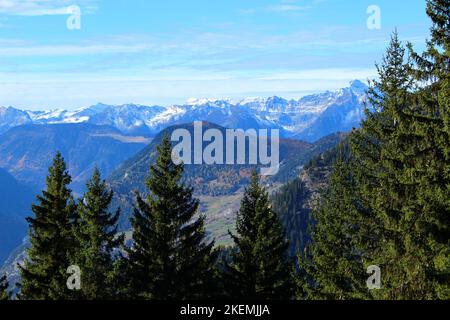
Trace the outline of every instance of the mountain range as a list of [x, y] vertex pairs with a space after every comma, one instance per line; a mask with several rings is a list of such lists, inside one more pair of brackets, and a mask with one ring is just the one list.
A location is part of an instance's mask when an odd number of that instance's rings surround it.
[[289, 100], [275, 96], [268, 98], [248, 98], [240, 100], [190, 99], [184, 105], [158, 106], [149, 106], [130, 104], [115, 106], [100, 103], [86, 108], [70, 111], [62, 109], [47, 111], [32, 111], [20, 110], [13, 107], [0, 107], [0, 133], [17, 126], [29, 124], [62, 124], [85, 123], [112, 127], [125, 134], [134, 135], [154, 136], [162, 130], [170, 126], [197, 121], [205, 121], [213, 123], [218, 123], [225, 127], [246, 129], [251, 128], [264, 128], [279, 129], [282, 138], [293, 138], [313, 142], [333, 132], [350, 130], [359, 124], [362, 117], [366, 95], [367, 86], [358, 79], [351, 82], [349, 87], [334, 91], [329, 91], [318, 94], [309, 95], [297, 100], [293, 99]]
[[[204, 164], [184, 164], [183, 183], [192, 187], [195, 196], [201, 199], [201, 212], [206, 214], [207, 231], [211, 232], [215, 238], [221, 240], [227, 236], [227, 229], [214, 232], [214, 226], [226, 226], [230, 229], [234, 222], [235, 212], [247, 183], [248, 185], [252, 169], [264, 167], [259, 165], [239, 164], [230, 165]], [[144, 195], [148, 194], [145, 182], [148, 175], [150, 166], [155, 163], [157, 146], [161, 141], [164, 135], [170, 135], [176, 129], [186, 129], [193, 136], [194, 127], [192, 123], [168, 127], [155, 137], [151, 143], [131, 158], [121, 164], [109, 175], [107, 182], [115, 193], [113, 207], [121, 207], [120, 230], [126, 231], [130, 227], [129, 222], [135, 197], [135, 190]], [[272, 176], [261, 177], [263, 184], [270, 190], [274, 190], [297, 177], [302, 167], [313, 158], [338, 144], [346, 135], [342, 133], [336, 133], [325, 137], [313, 143], [289, 139], [280, 139], [279, 146], [279, 158], [280, 164], [278, 172]], [[216, 129], [224, 133], [226, 129], [218, 125], [204, 122], [203, 126], [204, 130]], [[245, 154], [249, 153], [249, 147], [246, 143]], [[208, 144], [204, 143], [203, 148]]]
[[123, 135], [120, 131], [112, 127], [94, 125], [86, 123], [71, 124], [38, 125], [34, 124], [15, 127], [0, 135], [0, 167], [5, 169], [18, 180], [39, 190], [45, 186], [45, 178], [53, 158], [57, 151], [61, 152], [68, 164], [68, 168], [72, 176], [73, 181], [71, 188], [78, 194], [82, 193], [85, 183], [92, 173], [94, 167], [98, 167], [105, 176], [114, 170], [119, 164], [139, 151], [149, 143], [150, 139], [144, 137]]
[[[295, 255], [304, 247], [309, 238], [309, 224], [312, 205], [325, 184], [330, 171], [329, 167], [336, 150], [334, 147], [345, 139], [346, 134], [332, 134], [313, 144], [291, 140], [282, 140], [280, 144], [282, 163], [293, 175], [288, 178], [291, 182], [284, 184], [277, 181], [286, 179], [282, 169], [278, 175], [264, 180], [265, 186], [272, 195], [274, 210], [279, 213], [291, 242], [290, 253]], [[226, 245], [230, 242], [228, 231], [234, 231], [235, 219], [245, 184], [248, 182], [248, 166], [233, 166], [217, 168], [205, 165], [186, 165], [185, 170], [185, 182], [189, 181], [193, 182], [194, 191], [201, 203], [200, 212], [205, 215], [206, 229], [208, 235], [216, 240], [216, 244]], [[141, 191], [145, 196], [145, 177], [148, 173], [150, 165], [154, 163], [155, 156], [154, 149], [164, 134], [180, 126], [175, 126], [167, 129], [155, 137], [151, 144], [131, 158], [120, 165], [109, 177], [107, 181], [115, 192], [115, 198], [111, 207], [112, 211], [119, 206], [122, 210], [120, 226], [120, 230], [125, 231], [129, 230], [128, 220], [131, 213], [134, 190]], [[12, 251], [0, 271], [7, 274], [14, 282], [18, 280], [18, 273], [17, 264], [22, 263], [26, 256], [25, 250], [30, 245], [26, 238], [22, 243]], [[218, 194], [213, 193], [213, 189], [203, 188], [203, 184], [218, 187], [222, 192]], [[227, 184], [229, 176], [237, 188]], [[221, 129], [218, 125], [207, 124], [207, 126]], [[187, 124], [181, 127], [189, 129], [192, 125]], [[16, 242], [20, 243], [20, 238], [15, 238]], [[195, 182], [195, 176], [201, 180]]]
[[31, 204], [34, 200], [36, 192], [35, 190], [22, 184], [12, 177], [9, 173], [2, 169], [0, 169], [0, 265], [10, 252], [20, 244], [24, 236], [26, 235], [27, 225], [25, 218], [31, 214]]
[[[279, 97], [263, 98], [249, 98], [237, 101], [208, 99], [190, 100], [185, 104], [166, 107], [133, 105], [114, 106], [101, 104], [78, 110], [30, 111], [0, 107], [0, 187], [4, 188], [5, 199], [0, 199], [0, 230], [1, 240], [0, 264], [10, 252], [20, 244], [26, 234], [26, 223], [24, 218], [30, 214], [30, 205], [38, 191], [43, 189], [48, 168], [56, 151], [60, 151], [66, 160], [73, 182], [71, 186], [76, 196], [82, 195], [86, 181], [91, 174], [94, 167], [98, 167], [116, 194], [113, 207], [122, 206], [121, 231], [128, 231], [134, 189], [145, 193], [144, 181], [150, 165], [154, 162], [154, 150], [163, 134], [180, 127], [192, 130], [193, 121], [204, 121], [207, 126], [223, 130], [227, 128], [254, 129], [279, 129], [281, 134], [280, 147], [280, 169], [277, 175], [263, 180], [270, 191], [275, 191], [285, 183], [297, 177], [300, 170], [310, 159], [339, 143], [344, 136], [339, 131], [346, 132], [359, 125], [362, 118], [367, 86], [358, 80], [352, 82], [348, 88], [307, 96], [297, 100], [287, 100]], [[185, 181], [194, 187], [195, 195], [201, 199], [201, 212], [206, 215], [208, 233], [222, 244], [227, 244], [228, 229], [233, 229], [235, 216], [251, 167], [245, 165], [226, 166], [186, 165]], [[23, 249], [16, 249], [16, 253], [23, 253]]]

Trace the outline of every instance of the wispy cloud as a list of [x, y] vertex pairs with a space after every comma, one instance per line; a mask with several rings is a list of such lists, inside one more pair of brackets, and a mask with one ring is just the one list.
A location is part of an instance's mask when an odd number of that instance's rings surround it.
[[304, 11], [310, 8], [311, 7], [305, 6], [296, 5], [290, 4], [279, 4], [281, 5], [276, 5], [267, 7], [267, 10], [273, 12], [297, 12]]
[[[389, 40], [390, 28], [373, 31], [366, 28], [366, 10], [357, 11], [359, 19], [347, 19], [337, 13], [352, 10], [354, 6], [344, 1], [326, 2], [322, 0], [276, 0], [246, 3], [233, 1], [221, 2], [224, 10], [212, 11], [216, 4], [208, 6], [202, 1], [193, 1], [188, 4], [183, 0], [157, 1], [130, 0], [126, 1], [76, 0], [0, 0], [0, 25], [4, 22], [6, 28], [0, 28], [0, 105], [33, 106], [40, 109], [45, 105], [71, 107], [77, 107], [100, 101], [116, 104], [134, 102], [146, 104], [183, 102], [187, 97], [234, 97], [279, 95], [289, 97], [297, 97], [308, 92], [345, 87], [350, 79], [373, 77], [375, 70], [373, 63], [379, 59]], [[105, 9], [97, 19], [86, 19], [86, 28], [81, 32], [67, 33], [62, 27], [52, 32], [48, 26], [55, 21], [45, 16], [64, 14], [70, 5], [79, 5], [83, 12], [96, 5]], [[426, 29], [412, 18], [407, 26], [404, 21], [398, 26], [402, 39], [422, 43]], [[170, 11], [177, 1], [185, 7], [180, 18]], [[23, 18], [25, 16], [43, 16], [39, 19]]]
[[240, 11], [244, 14], [250, 14], [255, 13], [259, 11], [264, 11], [273, 13], [288, 14], [296, 14], [303, 13], [312, 9], [313, 9], [324, 0], [305, 0], [301, 1], [297, 0], [281, 0], [277, 3], [273, 4], [262, 7], [249, 9]]
[[68, 14], [67, 8], [74, 4], [87, 9], [91, 12], [95, 9], [97, 0], [83, 0], [79, 1], [67, 0], [0, 0], [0, 15], [31, 16], [59, 15]]
[[106, 54], [129, 53], [134, 53], [141, 52], [147, 49], [146, 45], [139, 44], [130, 46], [130, 45], [97, 44], [99, 45], [66, 45], [44, 46], [35, 46], [0, 48], [0, 57], [23, 57], [52, 56], [65, 56], [88, 55]]
[[359, 79], [364, 80], [368, 78], [376, 77], [377, 73], [375, 68], [325, 68], [321, 69], [302, 70], [279, 73], [274, 73], [258, 78], [261, 80], [279, 80], [283, 81], [290, 80], [312, 80], [316, 81], [325, 80], [339, 81], [343, 80], [346, 81], [349, 79]]
[[258, 75], [241, 74], [234, 72], [200, 72], [195, 69], [189, 69], [167, 70], [162, 77], [159, 73], [143, 73], [134, 75], [81, 73], [68, 76], [63, 74], [48, 74], [44, 75], [34, 74], [0, 73], [0, 84], [3, 89], [0, 93], [0, 100], [2, 105], [13, 105], [17, 107], [40, 109], [48, 107], [75, 108], [92, 104], [99, 101], [112, 104], [128, 103], [132, 102], [146, 105], [182, 103], [192, 96], [208, 98], [244, 98], [250, 96], [282, 96], [286, 98], [297, 98], [309, 93], [337, 89], [347, 86], [349, 81], [358, 78], [364, 80], [371, 77], [374, 73], [374, 69], [347, 69], [325, 68], [310, 70], [300, 70], [287, 73], [272, 73], [267, 71]]
[[[256, 32], [244, 31], [238, 34], [234, 31], [214, 32], [203, 32], [199, 33], [186, 31], [169, 38], [156, 35], [137, 35], [110, 37], [67, 44], [40, 44], [10, 39], [0, 39], [0, 57], [21, 57], [64, 56], [128, 53], [142, 53], [169, 56], [196, 57], [202, 62], [206, 58], [214, 60], [218, 58], [224, 58], [228, 59], [243, 56], [251, 50], [253, 56], [258, 53], [267, 54], [275, 52], [285, 52], [289, 49], [322, 50], [344, 48], [356, 43], [367, 46], [376, 43], [384, 45], [385, 37], [368, 38], [363, 35], [358, 36], [352, 35], [351, 29], [329, 27], [323, 30], [297, 32], [283, 35], [262, 35]], [[338, 34], [347, 37], [346, 41], [338, 41], [332, 38]]]

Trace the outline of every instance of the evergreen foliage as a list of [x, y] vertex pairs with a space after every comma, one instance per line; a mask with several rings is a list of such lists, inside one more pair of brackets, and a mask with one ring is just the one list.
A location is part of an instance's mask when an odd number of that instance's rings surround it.
[[50, 168], [46, 181], [47, 188], [37, 198], [38, 204], [31, 206], [35, 216], [27, 218], [30, 227], [29, 234], [31, 245], [27, 252], [28, 256], [23, 266], [20, 266], [21, 284], [20, 298], [31, 300], [63, 300], [73, 298], [74, 292], [69, 290], [66, 284], [68, 276], [66, 272], [68, 267], [74, 264], [73, 257], [76, 244], [72, 231], [76, 218], [76, 207], [69, 188], [71, 178], [66, 169], [66, 165], [61, 154], [57, 153]]
[[[377, 65], [379, 80], [372, 82], [368, 93], [370, 104], [360, 130], [354, 130], [350, 136], [350, 158], [344, 162], [338, 160], [329, 183], [329, 187], [314, 217], [316, 221], [312, 248], [307, 259], [301, 256], [301, 263], [305, 273], [298, 279], [299, 297], [343, 299], [362, 297], [380, 299], [449, 299], [450, 281], [450, 234], [449, 230], [450, 206], [450, 149], [449, 120], [450, 17], [449, 12], [450, 2], [445, 0], [429, 0], [426, 11], [432, 20], [431, 38], [426, 52], [421, 55], [415, 53], [410, 44], [408, 56], [395, 31], [381, 65]], [[370, 290], [368, 297], [365, 290], [363, 273], [369, 265], [377, 265], [381, 268], [382, 286], [380, 290]], [[333, 243], [339, 243], [334, 250]]]
[[413, 118], [417, 124], [416, 131], [420, 139], [419, 147], [421, 152], [416, 161], [418, 169], [415, 180], [416, 186], [415, 194], [417, 206], [422, 214], [418, 218], [416, 222], [417, 229], [420, 233], [421, 253], [425, 266], [424, 279], [431, 287], [429, 298], [450, 299], [450, 0], [428, 0], [427, 5], [427, 13], [432, 22], [431, 37], [427, 42], [427, 50], [420, 55], [414, 51], [413, 46], [409, 44], [410, 51], [414, 64], [411, 72], [417, 84], [416, 89], [415, 101], [416, 111]]
[[355, 189], [355, 184], [350, 165], [344, 161], [343, 149], [340, 149], [329, 180], [329, 186], [320, 200], [320, 206], [313, 211], [314, 227], [311, 244], [299, 257], [299, 272], [297, 280], [298, 289], [297, 298], [302, 299], [324, 299], [328, 300], [361, 299], [369, 297], [365, 283], [365, 272], [360, 251], [357, 246], [357, 235], [360, 231], [358, 221], [359, 216], [357, 191]]
[[91, 179], [87, 184], [87, 191], [83, 198], [78, 203], [78, 219], [76, 227], [74, 229], [78, 247], [75, 256], [75, 261], [82, 271], [82, 285], [80, 294], [80, 298], [89, 300], [112, 299], [115, 295], [114, 280], [115, 282], [114, 250], [122, 247], [124, 239], [123, 235], [117, 236], [117, 223], [120, 213], [119, 209], [113, 214], [108, 211], [113, 196], [113, 192], [108, 190], [105, 181], [101, 181], [101, 176], [99, 170], [95, 169]]
[[312, 222], [311, 217], [310, 209], [305, 206], [310, 192], [299, 178], [297, 178], [282, 187], [272, 198], [272, 207], [274, 211], [278, 216], [284, 228], [290, 244], [288, 250], [289, 256], [294, 257], [305, 248], [305, 247], [310, 241], [309, 227]]
[[146, 201], [138, 193], [132, 222], [133, 240], [133, 245], [128, 253], [129, 273], [132, 296], [137, 298], [161, 300], [182, 299], [195, 299], [208, 297], [211, 293], [214, 275], [214, 267], [213, 263], [216, 255], [213, 249], [214, 242], [207, 242], [204, 227], [204, 216], [196, 217], [199, 201], [192, 197], [192, 189], [186, 187], [180, 183], [183, 171], [183, 165], [174, 164], [172, 160], [172, 150], [169, 137], [165, 136], [157, 149], [158, 155], [155, 165], [151, 167], [151, 171], [147, 183], [149, 194]]
[[[172, 162], [172, 148], [169, 137], [165, 134], [156, 150], [157, 155], [146, 182], [146, 197], [137, 191], [132, 226], [132, 246], [124, 247], [124, 235], [119, 235], [117, 229], [121, 211], [110, 212], [113, 195], [97, 168], [87, 185], [87, 191], [76, 205], [69, 187], [71, 179], [62, 156], [57, 153], [48, 172], [45, 189], [32, 207], [34, 217], [28, 217], [30, 244], [25, 262], [19, 266], [21, 281], [17, 298], [26, 300], [117, 299], [187, 300], [222, 297], [252, 300], [303, 299], [390, 299], [450, 299], [450, 0], [427, 0], [427, 13], [432, 22], [431, 35], [425, 53], [417, 54], [411, 44], [405, 49], [395, 31], [380, 65], [376, 65], [379, 77], [370, 83], [364, 121], [340, 146], [314, 159], [304, 168], [329, 181], [319, 200], [314, 198], [302, 179], [298, 177], [280, 189], [271, 200], [254, 170], [246, 188], [237, 217], [235, 234], [230, 234], [235, 246], [214, 249], [214, 242], [207, 240], [204, 216], [198, 215], [199, 201], [193, 197], [193, 190], [183, 183], [184, 165]], [[78, 265], [82, 272], [82, 285], [79, 292], [67, 289], [67, 267]], [[366, 269], [373, 264], [381, 268], [381, 289], [368, 290]], [[226, 189], [238, 190], [243, 177], [236, 166], [230, 173]], [[11, 300], [6, 275], [0, 278], [0, 301]], [[215, 176], [217, 167], [201, 167], [207, 177]], [[291, 177], [292, 166], [282, 173], [283, 179]], [[298, 264], [295, 269], [291, 257], [298, 255]], [[332, 173], [328, 176], [330, 169], [321, 171], [313, 168], [332, 167]], [[284, 153], [291, 155], [289, 145], [285, 145]], [[191, 169], [192, 181], [196, 180], [196, 171]], [[215, 263], [219, 254], [223, 264]], [[218, 187], [212, 194], [222, 194]]]
[[2, 276], [1, 278], [0, 276], [0, 302], [2, 301], [6, 301], [11, 299], [11, 294], [8, 290], [8, 285], [7, 278], [6, 276]]
[[243, 299], [290, 299], [292, 294], [291, 276], [292, 268], [287, 251], [289, 244], [287, 240], [281, 223], [276, 213], [272, 210], [267, 192], [259, 184], [259, 179], [255, 170], [252, 174], [251, 181], [243, 197], [236, 224], [237, 235], [232, 235], [236, 249], [231, 254], [231, 264], [227, 266], [225, 278], [227, 282], [231, 296]]

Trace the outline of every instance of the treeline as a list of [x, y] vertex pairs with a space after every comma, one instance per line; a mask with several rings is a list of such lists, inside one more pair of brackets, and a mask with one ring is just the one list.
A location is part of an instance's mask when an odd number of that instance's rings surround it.
[[[237, 219], [233, 248], [226, 250], [217, 249], [205, 236], [204, 217], [196, 215], [199, 203], [192, 195], [192, 190], [181, 183], [183, 166], [172, 163], [170, 140], [166, 137], [159, 147], [156, 164], [152, 166], [147, 182], [148, 195], [145, 199], [137, 193], [132, 221], [132, 246], [125, 246], [123, 235], [117, 235], [116, 226], [119, 212], [109, 212], [112, 195], [96, 170], [88, 185], [87, 194], [75, 202], [68, 187], [71, 180], [61, 155], [57, 155], [47, 177], [47, 187], [33, 207], [34, 217], [29, 219], [31, 247], [24, 265], [20, 267], [21, 279], [17, 299], [197, 299], [212, 298], [267, 299], [450, 299], [450, 0], [428, 0], [427, 13], [432, 21], [431, 35], [424, 53], [419, 55], [410, 44], [405, 49], [395, 32], [381, 64], [377, 65], [379, 79], [370, 83], [368, 107], [362, 126], [349, 135], [347, 143], [336, 154], [327, 154], [324, 160], [334, 159], [334, 167], [326, 189], [312, 215], [307, 238], [291, 229], [283, 230], [283, 219], [306, 231], [304, 224], [293, 216], [280, 218], [272, 208], [268, 195], [254, 173], [243, 197]], [[302, 201], [305, 191], [302, 185], [293, 183], [274, 206], [295, 214], [304, 214], [296, 201]], [[68, 266], [78, 266], [81, 273], [80, 290], [70, 290], [67, 285]], [[294, 247], [306, 247], [298, 256], [298, 262], [294, 264], [289, 257], [294, 251], [286, 238], [293, 239]], [[0, 299], [10, 299], [4, 276], [0, 281]], [[369, 278], [368, 270], [375, 273]]]
[[[450, 0], [433, 0], [427, 2], [427, 12], [432, 21], [431, 35], [425, 53], [418, 55], [410, 43], [405, 49], [395, 32], [381, 64], [377, 65], [379, 80], [371, 82], [368, 94], [371, 112], [367, 109], [361, 128], [350, 133], [348, 150], [342, 149], [338, 154], [328, 188], [314, 214], [315, 226], [311, 244], [301, 256], [299, 262], [303, 276], [299, 278], [300, 297], [317, 299], [450, 299], [450, 65]], [[371, 291], [366, 285], [368, 267], [380, 274], [380, 284]]]
[[311, 241], [311, 229], [313, 220], [311, 216], [311, 210], [308, 205], [308, 201], [311, 197], [311, 193], [300, 178], [297, 178], [283, 186], [272, 196], [271, 201], [272, 207], [274, 211], [278, 216], [285, 230], [286, 237], [289, 241], [288, 255], [294, 260], [298, 253], [302, 251]]
[[[293, 292], [292, 267], [287, 252], [288, 245], [281, 222], [270, 206], [268, 194], [260, 185], [258, 175], [254, 171], [242, 201], [236, 224], [237, 234], [231, 234], [235, 245], [232, 251], [214, 247], [214, 241], [207, 241], [204, 225], [204, 217], [198, 214], [199, 201], [192, 196], [192, 190], [181, 182], [184, 166], [172, 163], [172, 147], [167, 135], [157, 149], [158, 156], [146, 182], [148, 196], [144, 198], [137, 191], [132, 226], [132, 245], [125, 246], [125, 235], [117, 233], [117, 223], [120, 211], [109, 211], [113, 195], [96, 169], [87, 185], [87, 193], [76, 202], [68, 186], [72, 182], [64, 161], [60, 153], [55, 156], [46, 181], [46, 188], [37, 199], [38, 204], [31, 206], [35, 216], [28, 218], [31, 245], [27, 252], [27, 260], [19, 266], [21, 277], [16, 298], [20, 300], [68, 300], [127, 299], [182, 300], [229, 297], [247, 299], [276, 299], [291, 298]], [[0, 299], [11, 299], [4, 276], [0, 281]], [[78, 269], [79, 284], [73, 279]]]

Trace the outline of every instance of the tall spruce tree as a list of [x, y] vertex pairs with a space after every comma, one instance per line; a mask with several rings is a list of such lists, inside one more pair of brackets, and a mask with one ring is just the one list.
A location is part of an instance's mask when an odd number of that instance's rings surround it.
[[0, 278], [0, 301], [6, 301], [11, 299], [11, 294], [8, 290], [8, 284], [6, 275], [1, 277]]
[[20, 298], [30, 300], [56, 300], [71, 299], [75, 293], [67, 288], [67, 268], [73, 264], [72, 258], [76, 247], [73, 235], [73, 226], [76, 219], [76, 209], [71, 192], [68, 186], [71, 182], [71, 178], [66, 169], [65, 162], [59, 151], [55, 157], [46, 180], [46, 189], [37, 198], [38, 204], [31, 206], [35, 216], [26, 218], [30, 226], [29, 233], [31, 247], [27, 250], [28, 256], [23, 266], [19, 266], [21, 278], [20, 291]]
[[82, 271], [82, 284], [79, 298], [91, 300], [110, 299], [115, 298], [115, 292], [117, 288], [114, 288], [115, 278], [115, 260], [113, 256], [114, 250], [122, 247], [124, 236], [117, 236], [117, 223], [120, 213], [119, 209], [113, 214], [108, 211], [110, 205], [113, 197], [113, 192], [108, 189], [105, 182], [101, 180], [101, 175], [99, 170], [95, 169], [91, 178], [87, 185], [87, 191], [84, 196], [78, 203], [78, 222], [74, 229], [74, 233], [77, 241], [77, 251], [75, 254], [75, 261]]
[[360, 201], [369, 214], [365, 216], [362, 213], [359, 225], [366, 229], [359, 239], [360, 247], [363, 247], [365, 265], [377, 265], [382, 269], [383, 289], [370, 291], [375, 299], [403, 299], [426, 298], [431, 290], [425, 278], [426, 262], [420, 245], [422, 233], [414, 228], [422, 211], [417, 205], [415, 191], [417, 186], [413, 172], [417, 172], [417, 160], [421, 157], [420, 148], [421, 136], [417, 134], [416, 128], [414, 100], [412, 94], [412, 80], [410, 74], [410, 62], [405, 56], [405, 51], [395, 31], [381, 65], [377, 66], [379, 81], [373, 81], [369, 93], [369, 100], [375, 111], [367, 113], [367, 119], [363, 121], [361, 130], [352, 134], [351, 139], [352, 153], [354, 157], [356, 184], [359, 190]]
[[380, 299], [448, 299], [450, 279], [449, 230], [449, 149], [450, 139], [448, 128], [449, 30], [449, 1], [428, 1], [427, 11], [433, 22], [432, 35], [427, 51], [421, 56], [410, 50], [415, 66], [404, 59], [404, 50], [395, 34], [382, 64], [378, 69], [380, 77], [369, 92], [371, 102], [376, 110], [368, 115], [360, 131], [352, 134], [352, 152], [356, 161], [355, 170], [361, 203], [367, 208], [368, 216], [361, 215], [360, 225], [366, 229], [359, 238], [365, 264], [376, 264], [382, 268], [382, 289], [371, 291], [373, 297]]
[[449, 1], [428, 1], [427, 12], [432, 19], [433, 25], [427, 51], [421, 56], [410, 50], [415, 66], [404, 60], [404, 51], [395, 35], [381, 67], [377, 68], [381, 77], [370, 92], [371, 102], [380, 110], [368, 116], [359, 135], [353, 134], [353, 153], [358, 162], [356, 169], [360, 174], [358, 184], [363, 202], [370, 210], [373, 222], [377, 224], [376, 232], [366, 229], [364, 257], [366, 264], [375, 264], [381, 267], [383, 280], [382, 289], [372, 291], [373, 297], [384, 299], [432, 299], [449, 297], [450, 270], [449, 239], [449, 149], [450, 139], [446, 118], [448, 114], [449, 26]]
[[427, 0], [427, 13], [432, 22], [431, 37], [427, 42], [427, 48], [422, 55], [415, 52], [411, 44], [409, 46], [414, 63], [413, 75], [418, 83], [415, 94], [417, 98], [414, 118], [416, 122], [416, 134], [421, 137], [420, 145], [421, 153], [416, 160], [418, 168], [415, 175], [417, 205], [422, 213], [416, 220], [415, 227], [421, 234], [422, 254], [425, 258], [428, 267], [425, 275], [426, 281], [432, 285], [432, 292], [430, 298], [450, 299], [450, 0]]
[[312, 244], [306, 248], [304, 254], [299, 256], [299, 266], [300, 270], [297, 280], [297, 299], [324, 299], [329, 300], [362, 299], [370, 297], [366, 284], [366, 275], [360, 251], [357, 246], [355, 235], [360, 232], [358, 222], [360, 212], [358, 206], [358, 200], [350, 165], [344, 156], [340, 147], [338, 157], [333, 167], [333, 171], [329, 179], [329, 185], [320, 200], [319, 206], [314, 210], [313, 215], [315, 223], [313, 229]]
[[199, 201], [192, 196], [192, 189], [184, 186], [181, 182], [183, 171], [183, 164], [176, 165], [172, 160], [172, 149], [169, 137], [166, 134], [157, 149], [158, 154], [156, 164], [150, 168], [150, 175], [146, 183], [148, 188], [149, 194], [146, 201], [137, 193], [137, 201], [132, 220], [133, 245], [128, 254], [128, 273], [130, 280], [131, 296], [144, 299], [164, 300], [179, 299], [195, 299], [208, 297], [212, 292], [211, 288], [214, 272], [214, 262], [216, 254], [213, 250], [214, 242], [207, 242], [204, 225], [204, 216], [196, 217]]
[[234, 241], [235, 248], [232, 252], [231, 257], [232, 262], [226, 266], [225, 280], [231, 297], [246, 299], [267, 299], [272, 300], [292, 298], [292, 266], [288, 257], [288, 250], [289, 244], [286, 238], [281, 222], [276, 214], [271, 208], [268, 194], [264, 188], [260, 186], [258, 174], [254, 170], [252, 174], [251, 181], [243, 197], [236, 224], [237, 236], [230, 233]]
[[[381, 65], [377, 65], [380, 80], [372, 82], [368, 93], [370, 104], [360, 130], [354, 130], [350, 136], [351, 155], [346, 164], [341, 161], [337, 162], [321, 207], [316, 213], [316, 224], [312, 254], [312, 264], [305, 263], [305, 267], [309, 268], [312, 280], [302, 282], [310, 285], [309, 295], [313, 297], [338, 299], [361, 298], [403, 299], [412, 298], [425, 298], [429, 289], [424, 277], [426, 263], [420, 252], [420, 232], [413, 232], [412, 227], [420, 214], [419, 208], [415, 203], [415, 185], [411, 174], [415, 167], [415, 160], [419, 154], [418, 147], [420, 139], [415, 132], [413, 100], [411, 94], [412, 83], [410, 75], [410, 64], [395, 31]], [[382, 271], [382, 289], [368, 292], [365, 286], [365, 270], [368, 265], [378, 265]], [[339, 245], [333, 250], [333, 243], [340, 239]]]

